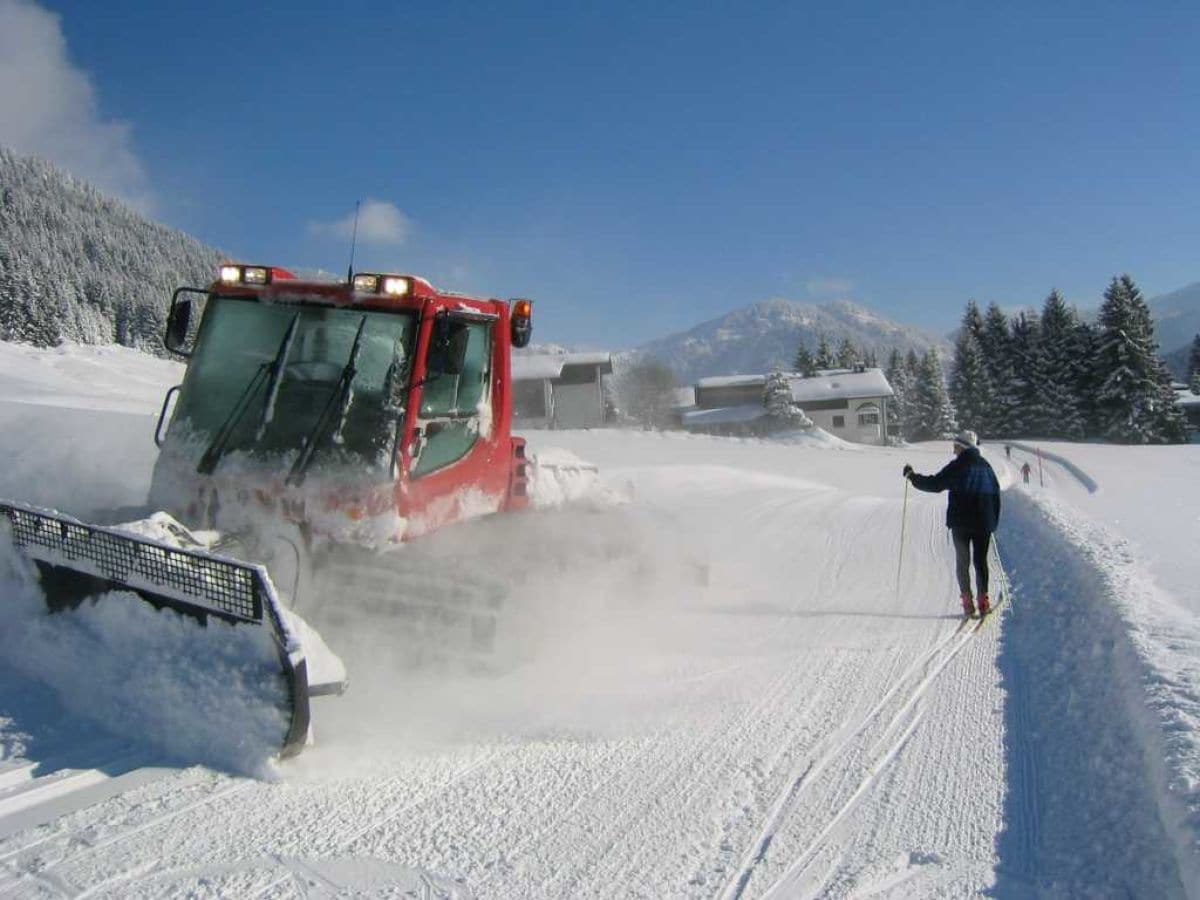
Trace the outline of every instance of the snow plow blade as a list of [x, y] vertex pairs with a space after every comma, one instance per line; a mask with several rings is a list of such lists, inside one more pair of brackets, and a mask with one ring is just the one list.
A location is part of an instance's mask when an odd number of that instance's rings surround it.
[[198, 550], [185, 549], [113, 528], [89, 525], [62, 514], [8, 501], [0, 501], [0, 526], [7, 525], [15, 551], [37, 568], [47, 608], [53, 613], [76, 608], [86, 600], [95, 600], [109, 591], [131, 592], [158, 610], [171, 609], [207, 627], [209, 616], [239, 627], [268, 628], [276, 650], [286, 690], [285, 729], [280, 746], [281, 758], [297, 754], [306, 744], [310, 722], [309, 698], [311, 694], [340, 692], [341, 685], [309, 687], [308, 662], [300, 642], [282, 610], [274, 587], [264, 568]]

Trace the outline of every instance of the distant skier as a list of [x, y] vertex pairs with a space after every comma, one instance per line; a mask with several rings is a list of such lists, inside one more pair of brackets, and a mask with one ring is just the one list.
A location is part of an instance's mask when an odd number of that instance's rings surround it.
[[1021, 467], [1021, 472], [1023, 476], [1024, 483], [1027, 484], [1030, 482], [1031, 470], [1031, 466], [1027, 460]]
[[1005, 447], [1004, 447], [1007, 459], [1011, 459], [1011, 445], [1005, 444]]
[[992, 468], [979, 452], [977, 434], [966, 429], [953, 439], [954, 459], [935, 475], [917, 474], [909, 464], [904, 465], [903, 474], [919, 490], [935, 493], [950, 490], [945, 524], [951, 531], [956, 553], [956, 571], [964, 614], [971, 617], [975, 612], [970, 580], [970, 563], [974, 558], [979, 614], [984, 617], [991, 610], [987, 556], [992, 534], [998, 525], [1001, 504], [999, 483]]

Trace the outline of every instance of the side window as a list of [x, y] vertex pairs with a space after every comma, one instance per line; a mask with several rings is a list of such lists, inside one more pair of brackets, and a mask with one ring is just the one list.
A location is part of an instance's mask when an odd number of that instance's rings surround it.
[[421, 418], [426, 420], [423, 445], [412, 472], [414, 478], [445, 466], [465, 456], [478, 439], [481, 425], [480, 407], [491, 402], [490, 391], [492, 332], [492, 324], [460, 320], [452, 324], [451, 342], [465, 341], [461, 371], [456, 374], [443, 374], [430, 381], [424, 389], [421, 407]]

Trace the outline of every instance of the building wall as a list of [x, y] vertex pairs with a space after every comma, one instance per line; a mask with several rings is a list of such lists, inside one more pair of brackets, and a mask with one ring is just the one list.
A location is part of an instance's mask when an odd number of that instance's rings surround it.
[[[833, 435], [852, 442], [880, 445], [884, 443], [883, 402], [879, 399], [866, 398], [848, 401], [846, 409], [809, 409], [800, 404], [814, 424]], [[860, 416], [864, 416], [877, 421], [860, 422]]]
[[604, 425], [604, 411], [599, 380], [589, 383], [565, 384], [557, 382], [552, 383], [553, 403], [553, 420], [555, 428], [581, 428], [598, 427]]

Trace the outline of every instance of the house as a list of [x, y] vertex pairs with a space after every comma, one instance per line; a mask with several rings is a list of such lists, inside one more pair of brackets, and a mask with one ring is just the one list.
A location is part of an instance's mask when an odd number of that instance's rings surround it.
[[[820, 370], [810, 378], [794, 374], [788, 376], [793, 398], [817, 427], [846, 440], [859, 443], [884, 444], [888, 433], [888, 401], [894, 397], [894, 392], [880, 368]], [[695, 384], [695, 406], [680, 412], [681, 423], [687, 430], [723, 434], [763, 434], [770, 429], [763, 398], [767, 375], [740, 375], [703, 378]]]
[[1176, 405], [1180, 408], [1184, 415], [1189, 433], [1193, 435], [1200, 435], [1200, 395], [1192, 392], [1185, 384], [1173, 384], [1176, 394]]
[[514, 424], [527, 428], [586, 428], [604, 425], [608, 419], [601, 377], [612, 373], [612, 355], [605, 352], [558, 354], [515, 354], [512, 358], [512, 372], [514, 387]]

